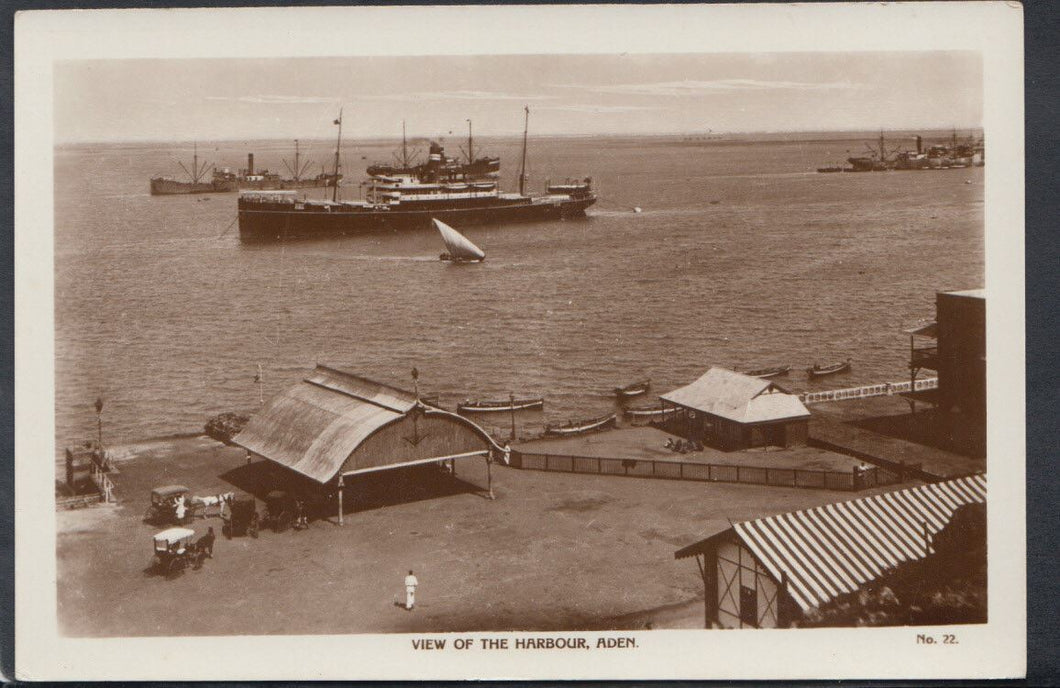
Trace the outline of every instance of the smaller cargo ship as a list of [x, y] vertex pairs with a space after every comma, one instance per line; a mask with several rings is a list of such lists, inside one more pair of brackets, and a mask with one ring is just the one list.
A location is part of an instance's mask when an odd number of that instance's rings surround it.
[[253, 153], [247, 154], [247, 167], [236, 173], [226, 168], [214, 171], [214, 182], [226, 191], [259, 190], [278, 190], [337, 187], [343, 176], [339, 172], [329, 173], [322, 170], [319, 174], [311, 177], [304, 176], [312, 162], [303, 162], [300, 157], [299, 141], [295, 140], [295, 152], [293, 164], [289, 164], [286, 159], [283, 161], [291, 177], [284, 177], [267, 169], [257, 170]]
[[866, 154], [850, 157], [847, 160], [851, 167], [842, 168], [835, 166], [817, 168], [818, 172], [824, 173], [839, 172], [858, 172], [904, 170], [932, 170], [984, 166], [984, 146], [982, 137], [977, 140], [971, 137], [964, 140], [959, 140], [955, 129], [949, 143], [940, 143], [925, 147], [923, 139], [920, 135], [915, 137], [916, 145], [915, 151], [905, 151], [897, 147], [892, 150], [886, 148], [882, 131], [875, 146], [866, 143]]
[[150, 195], [176, 195], [223, 192], [235, 190], [235, 186], [219, 178], [215, 169], [212, 179], [205, 181], [206, 171], [211, 167], [209, 163], [204, 162], [200, 165], [197, 153], [197, 144], [195, 144], [192, 164], [190, 169], [178, 160], [178, 165], [182, 168], [188, 177], [186, 181], [163, 176], [151, 177], [150, 182]]

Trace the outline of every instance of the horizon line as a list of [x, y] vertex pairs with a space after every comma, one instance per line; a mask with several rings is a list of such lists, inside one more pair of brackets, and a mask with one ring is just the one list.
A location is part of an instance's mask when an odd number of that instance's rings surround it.
[[[584, 133], [562, 132], [540, 133], [531, 138], [607, 138], [630, 137], [708, 137], [715, 139], [761, 135], [855, 134], [906, 133], [917, 130], [927, 132], [968, 132], [983, 133], [983, 128], [981, 124], [972, 126], [949, 125], [945, 126], [912, 126], [888, 128], [787, 129], [735, 131], [633, 132]], [[306, 137], [263, 136], [247, 138], [187, 138], [173, 139], [145, 138], [113, 139], [85, 139], [55, 140], [54, 145], [118, 144], [229, 143], [235, 141], [330, 141], [331, 137]], [[394, 135], [353, 136], [347, 141], [392, 141], [401, 137]], [[498, 138], [521, 137], [522, 131], [476, 135], [479, 138]], [[451, 137], [458, 139], [463, 137], [449, 134], [439, 135], [412, 134], [409, 139], [437, 139]]]

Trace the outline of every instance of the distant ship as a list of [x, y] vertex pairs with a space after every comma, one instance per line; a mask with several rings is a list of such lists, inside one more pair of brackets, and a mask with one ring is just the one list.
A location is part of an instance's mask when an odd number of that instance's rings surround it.
[[842, 168], [833, 166], [817, 168], [818, 172], [824, 173], [841, 171], [848, 172], [886, 171], [893, 170], [919, 170], [961, 168], [984, 165], [984, 145], [982, 137], [977, 141], [971, 137], [965, 140], [959, 140], [955, 129], [950, 144], [940, 144], [929, 146], [925, 152], [922, 136], [916, 136], [916, 151], [903, 151], [898, 148], [887, 150], [882, 130], [876, 147], [866, 143], [866, 154], [847, 158], [850, 167]]
[[[498, 188], [499, 158], [475, 157], [469, 120], [468, 148], [463, 161], [447, 156], [441, 144], [431, 143], [427, 161], [417, 165], [411, 164], [403, 136], [403, 154], [397, 165], [373, 165], [368, 168], [368, 178], [363, 184], [367, 196], [361, 201], [338, 201], [338, 187], [333, 187], [332, 200], [303, 200], [291, 191], [245, 191], [238, 200], [238, 220], [241, 239], [245, 241], [268, 241], [430, 228], [432, 218], [460, 227], [481, 224], [555, 220], [585, 216], [585, 210], [597, 201], [589, 179], [542, 196], [524, 193], [529, 112], [527, 107], [518, 193], [503, 193]], [[334, 121], [340, 127], [333, 174], [338, 175], [342, 117]]]
[[211, 166], [205, 162], [199, 164], [196, 145], [190, 170], [181, 163], [177, 162], [189, 177], [188, 182], [167, 177], [153, 177], [150, 181], [151, 195], [170, 195], [233, 192], [243, 190], [276, 190], [318, 188], [337, 186], [342, 174], [329, 174], [324, 172], [309, 178], [303, 176], [310, 163], [301, 163], [299, 141], [295, 140], [294, 165], [287, 165], [292, 177], [286, 178], [267, 170], [255, 170], [253, 152], [247, 155], [247, 167], [237, 173], [225, 168], [213, 168], [211, 180], [205, 181], [206, 172]]
[[208, 193], [234, 191], [237, 187], [223, 180], [219, 180], [215, 171], [213, 178], [209, 181], [204, 181], [206, 170], [211, 166], [205, 161], [200, 166], [197, 151], [197, 144], [195, 144], [192, 165], [190, 170], [178, 161], [180, 166], [188, 176], [188, 180], [184, 181], [165, 176], [151, 177], [150, 182], [150, 195], [174, 195]]
[[226, 168], [214, 171], [214, 180], [227, 191], [246, 190], [277, 190], [336, 187], [342, 178], [342, 174], [321, 172], [313, 177], [304, 177], [310, 163], [300, 161], [299, 141], [295, 140], [295, 152], [293, 165], [283, 161], [291, 176], [286, 178], [277, 173], [264, 169], [259, 171], [255, 169], [253, 152], [248, 154], [246, 168], [234, 173]]

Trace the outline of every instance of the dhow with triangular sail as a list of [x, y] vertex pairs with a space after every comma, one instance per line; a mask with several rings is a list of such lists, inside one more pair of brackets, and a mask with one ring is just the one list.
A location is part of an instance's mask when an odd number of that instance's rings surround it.
[[440, 259], [444, 261], [457, 262], [482, 262], [485, 258], [485, 253], [477, 246], [455, 229], [447, 224], [436, 219], [431, 220], [440, 233], [445, 244], [447, 251], [441, 254]]

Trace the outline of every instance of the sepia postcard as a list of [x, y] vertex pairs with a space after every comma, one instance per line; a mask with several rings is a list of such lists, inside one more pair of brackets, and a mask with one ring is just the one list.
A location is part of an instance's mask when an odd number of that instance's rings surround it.
[[21, 680], [262, 679], [921, 679], [1021, 677], [1026, 671], [1022, 12], [1017, 2], [279, 8], [21, 12], [16, 17], [16, 672]]

